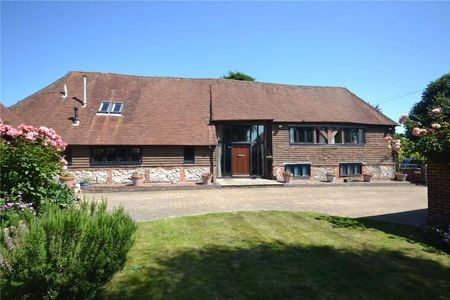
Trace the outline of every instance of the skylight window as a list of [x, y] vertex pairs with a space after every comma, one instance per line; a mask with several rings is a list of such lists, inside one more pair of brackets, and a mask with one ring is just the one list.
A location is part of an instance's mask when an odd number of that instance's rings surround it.
[[113, 106], [112, 109], [110, 113], [116, 114], [120, 114], [122, 110], [123, 106], [123, 103], [121, 102], [115, 102], [114, 104], [113, 102]]
[[103, 115], [105, 114], [120, 115], [122, 111], [124, 104], [123, 102], [116, 102], [106, 101], [102, 101], [101, 103], [98, 111], [97, 114]]
[[101, 113], [109, 113], [110, 105], [111, 107], [111, 102], [109, 101], [102, 101], [98, 112]]

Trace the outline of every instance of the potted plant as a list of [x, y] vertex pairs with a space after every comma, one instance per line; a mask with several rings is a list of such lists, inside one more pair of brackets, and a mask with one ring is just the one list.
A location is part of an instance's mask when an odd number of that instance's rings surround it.
[[331, 172], [327, 172], [329, 173], [326, 173], [326, 181], [329, 182], [334, 182], [336, 178], [336, 174]]
[[87, 176], [83, 176], [85, 177], [80, 178], [79, 182], [81, 187], [86, 187], [90, 185], [90, 178]]
[[405, 181], [407, 176], [407, 174], [402, 173], [398, 172], [396, 173], [395, 174], [395, 180], [400, 181]]
[[202, 183], [204, 184], [208, 184], [211, 177], [211, 174], [208, 172], [201, 174]]
[[373, 174], [369, 173], [363, 173], [362, 176], [363, 174], [363, 178], [364, 182], [371, 182], [372, 180]]
[[75, 178], [72, 173], [67, 172], [63, 172], [59, 177], [60, 182], [64, 184], [69, 187], [73, 187], [74, 186]]
[[293, 176], [293, 174], [289, 171], [285, 171], [281, 174], [283, 175], [284, 182], [287, 184], [291, 183]]
[[131, 178], [133, 182], [133, 186], [141, 186], [143, 184], [144, 180], [144, 175], [140, 172], [134, 172], [131, 176]]

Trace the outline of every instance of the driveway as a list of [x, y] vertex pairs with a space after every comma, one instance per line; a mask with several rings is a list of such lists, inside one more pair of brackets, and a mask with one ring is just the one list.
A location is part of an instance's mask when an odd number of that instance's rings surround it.
[[169, 217], [236, 211], [271, 210], [294, 211], [310, 211], [333, 215], [351, 217], [368, 217], [419, 226], [424, 224], [426, 218], [427, 200], [427, 191], [426, 187], [412, 185], [390, 186], [350, 186], [328, 187], [305, 187], [233, 188], [193, 190], [99, 193], [86, 195], [90, 198], [95, 197], [95, 199], [107, 198], [110, 207], [122, 205], [136, 221], [159, 219]]

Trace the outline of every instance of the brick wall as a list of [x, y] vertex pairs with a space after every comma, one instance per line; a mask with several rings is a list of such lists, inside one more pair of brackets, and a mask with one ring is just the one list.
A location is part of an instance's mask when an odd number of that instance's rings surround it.
[[430, 221], [440, 223], [450, 224], [450, 167], [440, 164], [429, 161], [428, 164], [427, 174], [428, 178], [428, 213]]
[[[274, 166], [281, 168], [285, 163], [306, 162], [311, 163], [311, 167], [324, 167], [328, 168], [333, 167], [338, 168], [339, 162], [352, 161], [361, 161], [363, 165], [363, 172], [368, 167], [373, 169], [377, 167], [393, 169], [394, 162], [391, 150], [387, 146], [387, 142], [385, 139], [386, 127], [378, 126], [370, 126], [366, 127], [366, 145], [340, 145], [336, 144], [330, 145], [320, 145], [316, 144], [304, 145], [293, 145], [289, 144], [289, 136], [288, 125], [284, 124], [275, 124], [273, 128], [273, 148]], [[389, 171], [385, 177], [389, 177], [392, 175]], [[384, 173], [380, 170], [379, 174]]]

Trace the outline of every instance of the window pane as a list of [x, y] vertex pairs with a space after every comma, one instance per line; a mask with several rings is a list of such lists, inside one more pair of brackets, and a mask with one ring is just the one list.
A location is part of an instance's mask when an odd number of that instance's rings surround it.
[[363, 144], [365, 144], [365, 130], [363, 129], [358, 129], [358, 143]]
[[195, 161], [195, 151], [193, 147], [187, 147], [185, 148], [184, 149], [184, 163], [194, 163]]
[[324, 135], [321, 131], [325, 131], [325, 133], [327, 133], [326, 128], [321, 128], [317, 130], [317, 143], [322, 144], [327, 144], [328, 142], [328, 137]]
[[109, 162], [115, 162], [116, 160], [115, 148], [111, 147], [107, 147], [106, 149], [105, 147], [106, 161]]
[[333, 129], [338, 131], [336, 135], [334, 137], [331, 142], [333, 144], [341, 144], [342, 142], [342, 130], [340, 129]]
[[137, 147], [134, 147], [130, 149], [130, 161], [133, 162], [140, 162], [141, 160], [141, 149]]
[[292, 173], [295, 177], [310, 176], [310, 165], [306, 164], [288, 164], [286, 165], [285, 166], [285, 171], [288, 171]]
[[92, 153], [92, 160], [94, 163], [97, 162], [104, 162], [105, 160], [105, 153], [104, 148], [93, 148]]
[[111, 103], [112, 102], [106, 101], [102, 101], [101, 105], [100, 106], [99, 112], [101, 112], [105, 113], [109, 112], [109, 107]]
[[292, 143], [312, 143], [313, 141], [313, 137], [314, 131], [312, 127], [291, 127], [289, 131], [291, 144]]
[[114, 113], [120, 113], [122, 109], [123, 104], [119, 102], [120, 103], [114, 103], [114, 105], [112, 111]]
[[118, 162], [127, 162], [129, 161], [128, 157], [128, 153], [127, 148], [117, 148], [116, 150]]

